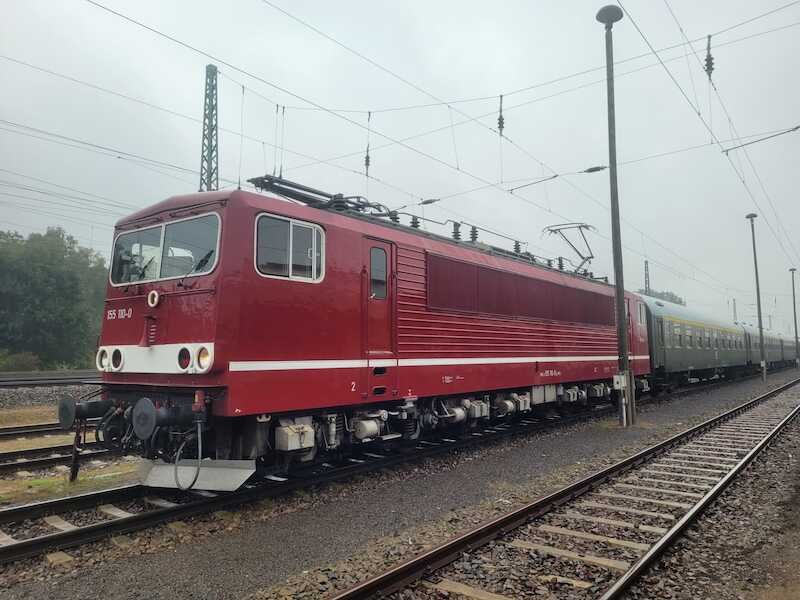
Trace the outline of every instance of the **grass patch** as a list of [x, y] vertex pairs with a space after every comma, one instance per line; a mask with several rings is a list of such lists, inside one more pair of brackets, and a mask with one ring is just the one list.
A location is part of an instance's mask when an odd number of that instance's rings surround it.
[[7, 505], [24, 503], [51, 498], [74, 495], [138, 481], [138, 462], [124, 462], [103, 467], [82, 467], [77, 482], [69, 483], [69, 472], [59, 474], [32, 478], [9, 479], [0, 481], [0, 504]]
[[57, 411], [57, 407], [52, 404], [47, 406], [31, 406], [15, 408], [6, 408], [0, 411], [0, 426], [10, 426], [34, 424], [47, 423], [52, 423], [58, 421]]
[[[13, 438], [0, 440], [0, 453], [21, 450], [34, 449], [71, 444], [74, 440], [74, 434], [70, 433], [60, 434], [44, 436], [39, 435], [21, 438]], [[93, 442], [93, 435], [87, 438]]]

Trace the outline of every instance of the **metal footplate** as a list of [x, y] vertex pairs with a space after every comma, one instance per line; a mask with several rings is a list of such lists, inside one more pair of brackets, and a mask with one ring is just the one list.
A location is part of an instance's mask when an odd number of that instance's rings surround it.
[[[195, 483], [192, 487], [197, 489], [219, 491], [236, 491], [256, 470], [255, 460], [220, 460], [204, 459], [201, 465], [200, 472]], [[175, 474], [175, 464], [161, 461], [150, 461], [142, 464], [140, 468], [140, 477], [144, 486], [176, 489]], [[178, 479], [182, 486], [188, 486], [194, 477], [197, 469], [196, 462], [183, 460], [178, 468]]]

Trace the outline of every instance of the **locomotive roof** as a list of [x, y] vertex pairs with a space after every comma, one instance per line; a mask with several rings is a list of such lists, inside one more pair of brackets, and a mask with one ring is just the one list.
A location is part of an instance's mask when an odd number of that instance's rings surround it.
[[146, 224], [149, 220], [159, 221], [165, 218], [172, 218], [172, 215], [190, 209], [222, 203], [229, 199], [232, 191], [225, 191], [199, 192], [173, 196], [148, 206], [118, 220], [115, 225], [116, 228], [138, 227]]
[[[595, 284], [608, 288], [613, 288], [605, 278], [599, 278], [556, 268], [557, 260], [552, 260], [553, 266], [548, 266], [546, 260], [526, 252], [518, 253], [482, 242], [474, 242], [467, 240], [458, 240], [419, 228], [406, 225], [390, 219], [388, 214], [377, 216], [350, 208], [342, 209], [331, 206], [324, 206], [323, 202], [306, 202], [299, 199], [302, 194], [296, 197], [291, 194], [286, 194], [290, 206], [319, 211], [323, 214], [347, 217], [420, 238], [424, 238], [454, 246], [463, 250], [475, 251], [487, 256], [503, 258], [525, 265], [533, 266], [561, 277], [567, 277], [585, 283]], [[244, 192], [251, 196], [272, 200], [287, 201], [282, 192], [271, 190], [276, 196], [270, 195], [261, 190], [257, 192]], [[321, 195], [325, 193], [290, 182], [285, 182]], [[257, 184], [262, 178], [248, 180]], [[340, 195], [330, 195], [334, 199], [340, 198]]]
[[473, 242], [466, 240], [455, 240], [449, 237], [392, 221], [385, 217], [377, 217], [353, 210], [334, 210], [311, 206], [284, 198], [279, 194], [271, 194], [241, 190], [222, 190], [210, 192], [201, 192], [172, 196], [149, 206], [119, 220], [114, 227], [118, 229], [131, 229], [157, 223], [180, 216], [191, 210], [218, 205], [237, 198], [256, 204], [264, 202], [278, 202], [290, 212], [301, 211], [306, 213], [303, 218], [312, 218], [307, 211], [314, 211], [334, 218], [346, 218], [358, 220], [383, 228], [446, 244], [488, 256], [511, 260], [518, 264], [533, 266], [561, 277], [609, 288], [613, 287], [605, 281], [566, 270], [560, 270], [554, 266], [550, 267], [543, 260], [528, 253], [517, 253], [481, 242]]

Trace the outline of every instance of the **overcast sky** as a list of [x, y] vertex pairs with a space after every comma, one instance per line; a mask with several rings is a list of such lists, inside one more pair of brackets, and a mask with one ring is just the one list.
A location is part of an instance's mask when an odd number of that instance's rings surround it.
[[[281, 8], [409, 82], [405, 83], [260, 0], [206, 1], [99, 0], [101, 4], [221, 59], [219, 89], [221, 188], [283, 165], [284, 176], [327, 191], [361, 194], [392, 207], [463, 192], [490, 183], [498, 185], [426, 206], [424, 216], [441, 221], [455, 217], [521, 239], [539, 256], [571, 255], [563, 241], [542, 234], [543, 227], [566, 221], [587, 222], [597, 230], [588, 236], [596, 256], [591, 268], [598, 274], [612, 274], [608, 173], [565, 175], [608, 162], [603, 29], [594, 17], [603, 2], [575, 1], [273, 1]], [[118, 217], [172, 195], [197, 190], [205, 65], [212, 60], [82, 0], [2, 0], [0, 24], [0, 170], [0, 228], [28, 233], [59, 224], [86, 245], [109, 254], [113, 223]], [[676, 292], [698, 309], [732, 317], [731, 300], [736, 297], [740, 319], [755, 322], [754, 278], [747, 213], [755, 211], [764, 315], [773, 315], [774, 329], [791, 331], [790, 265], [800, 265], [797, 240], [800, 131], [731, 152], [732, 167], [703, 124], [704, 119], [725, 147], [737, 145], [722, 107], [698, 61], [705, 59], [705, 41], [673, 49], [659, 54], [690, 102], [649, 50], [633, 21], [656, 50], [685, 41], [665, 1], [626, 0], [629, 15], [614, 27], [616, 60], [647, 54], [616, 66], [617, 131], [626, 288], [643, 287], [643, 259], [649, 258], [652, 287]], [[799, 124], [800, 1], [713, 37], [714, 82], [738, 133], [748, 141]], [[716, 33], [787, 4], [788, 0], [669, 1], [689, 40]], [[504, 94], [505, 142], [495, 132], [500, 93]], [[563, 176], [507, 194], [501, 190], [556, 173]], [[277, 135], [282, 151], [274, 149], [276, 104], [287, 107]], [[372, 148], [370, 182], [362, 174], [368, 136]], [[699, 148], [648, 160], [640, 159], [693, 146]], [[510, 242], [485, 236], [484, 241], [510, 247]], [[95, 144], [92, 148], [51, 134]], [[433, 131], [400, 144], [393, 141]], [[384, 109], [435, 105], [388, 112]], [[240, 122], [248, 139], [239, 140]], [[86, 85], [134, 98], [137, 102]]]

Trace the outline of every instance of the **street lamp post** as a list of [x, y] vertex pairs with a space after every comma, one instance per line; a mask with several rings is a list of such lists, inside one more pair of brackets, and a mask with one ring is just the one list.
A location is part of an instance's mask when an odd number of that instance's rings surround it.
[[798, 334], [797, 315], [796, 304], [795, 281], [795, 276], [796, 268], [793, 267], [789, 269], [791, 273], [792, 283], [793, 310], [794, 320], [795, 342], [795, 359], [796, 365], [800, 366], [800, 344], [798, 341]]
[[613, 24], [623, 18], [623, 12], [617, 5], [608, 5], [599, 10], [595, 18], [605, 25], [605, 39], [606, 61], [609, 159], [613, 257], [615, 288], [615, 303], [617, 330], [619, 374], [615, 379], [615, 388], [619, 391], [620, 405], [620, 424], [626, 427], [632, 425], [635, 419], [635, 389], [629, 366], [628, 330], [625, 297], [619, 207], [617, 173], [615, 121], [613, 40], [612, 33]]
[[758, 216], [754, 213], [750, 213], [746, 215], [746, 219], [750, 220], [754, 261], [757, 301], [757, 310], [759, 335], [760, 361], [762, 381], [766, 383], [766, 361], [764, 345], [763, 328], [759, 278], [754, 226], [754, 219]]

